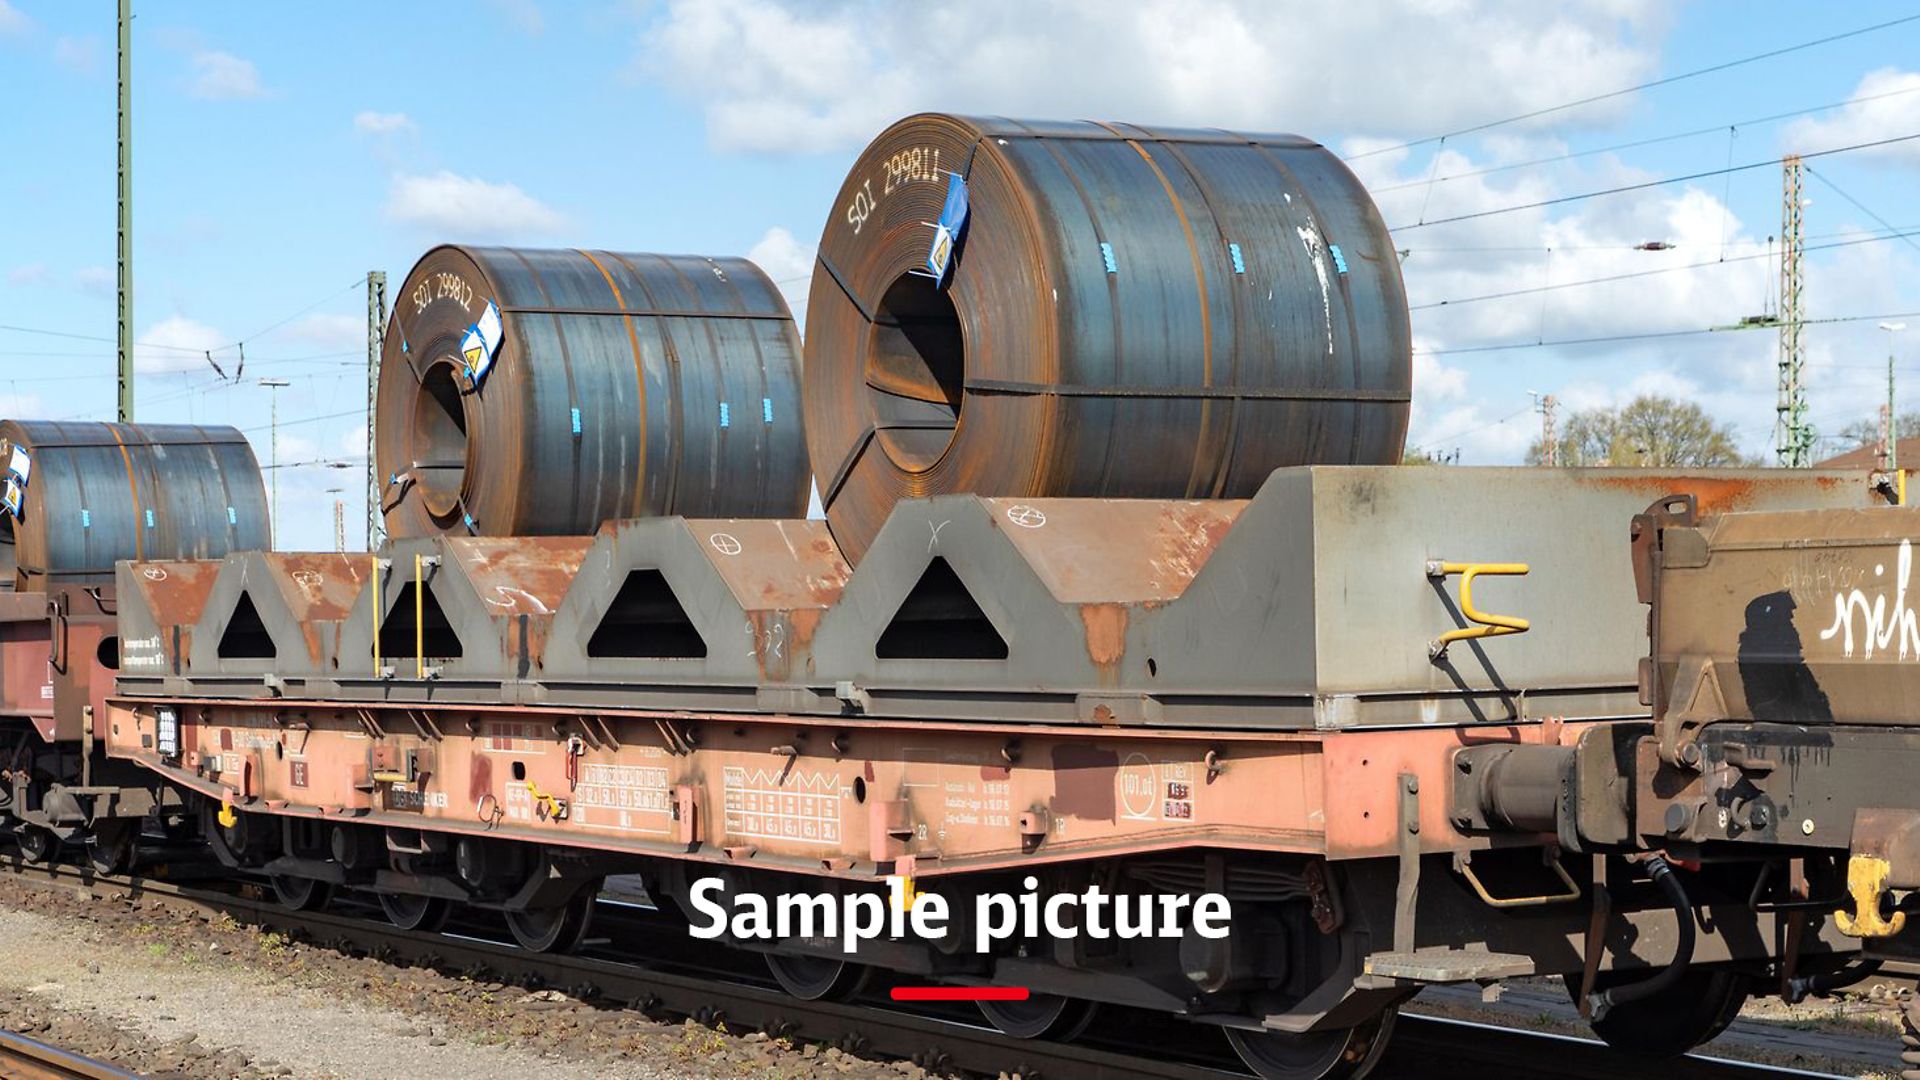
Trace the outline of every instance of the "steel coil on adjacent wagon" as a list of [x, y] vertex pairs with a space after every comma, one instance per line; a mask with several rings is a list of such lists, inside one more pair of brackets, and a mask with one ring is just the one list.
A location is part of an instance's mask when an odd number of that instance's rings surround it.
[[7, 447], [0, 466], [17, 446], [30, 462], [20, 518], [0, 510], [0, 563], [12, 560], [0, 573], [24, 590], [64, 583], [112, 583], [116, 560], [218, 558], [236, 550], [270, 547], [271, 524], [262, 473], [250, 444], [238, 430], [224, 426], [9, 420], [0, 423], [0, 443]]
[[[1000, 496], [1247, 497], [1274, 468], [1304, 463], [1395, 463], [1403, 452], [1410, 387], [1409, 313], [1388, 230], [1358, 179], [1324, 146], [1293, 136], [921, 115], [894, 124], [863, 153], [846, 180], [822, 237], [808, 310], [806, 408], [813, 466], [834, 535], [851, 559], [860, 556], [897, 499], [960, 491]], [[965, 177], [970, 210], [945, 287], [921, 272], [954, 171]]]
[[[609, 519], [671, 514], [706, 517], [791, 517], [805, 513], [809, 475], [799, 397], [800, 345], [790, 311], [767, 275], [745, 259], [584, 251], [441, 246], [421, 258], [396, 296], [379, 374], [375, 449], [389, 534], [583, 535]], [[504, 332], [490, 369], [477, 382], [466, 375], [462, 340], [494, 303]]]

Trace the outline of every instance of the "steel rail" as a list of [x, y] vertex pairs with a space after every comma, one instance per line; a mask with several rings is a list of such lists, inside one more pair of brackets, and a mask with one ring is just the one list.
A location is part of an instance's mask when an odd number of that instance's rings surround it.
[[0, 1075], [12, 1080], [141, 1080], [137, 1074], [103, 1062], [82, 1056], [16, 1033], [0, 1031]]
[[[586, 1000], [622, 1004], [648, 1014], [686, 1016], [703, 1023], [831, 1045], [857, 1055], [906, 1059], [930, 1071], [1011, 1074], [1055, 1080], [1119, 1080], [1124, 1077], [1213, 1080], [1247, 1075], [1224, 1046], [1195, 1048], [1180, 1061], [1170, 1051], [1199, 1032], [1175, 1018], [1148, 1018], [1120, 1042], [1095, 1028], [1086, 1043], [1018, 1039], [944, 1015], [795, 998], [777, 989], [747, 984], [734, 972], [667, 970], [601, 957], [535, 953], [507, 944], [442, 933], [418, 934], [343, 912], [293, 911], [262, 895], [209, 889], [152, 877], [99, 875], [84, 866], [32, 865], [11, 858], [0, 863], [17, 880], [52, 888], [119, 888], [136, 897], [158, 897], [230, 915], [267, 929], [298, 934], [314, 943], [352, 948], [387, 960], [472, 974], [515, 985], [557, 987]], [[1490, 1073], [1510, 1080], [1619, 1080], [1636, 1066], [1600, 1042], [1455, 1020], [1404, 1014], [1376, 1077], [1416, 1075], [1434, 1080], [1483, 1080]], [[1660, 1063], [1660, 1075], [1678, 1080], [1806, 1080], [1830, 1075], [1692, 1055]]]

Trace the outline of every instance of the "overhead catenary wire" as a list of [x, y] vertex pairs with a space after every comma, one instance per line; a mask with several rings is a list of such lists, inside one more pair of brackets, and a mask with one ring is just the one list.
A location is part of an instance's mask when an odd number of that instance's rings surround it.
[[[1807, 166], [1802, 165], [1806, 172], [1818, 179], [1858, 209], [1872, 218], [1884, 228], [1894, 228], [1880, 215], [1823, 174]], [[1899, 234], [1909, 245], [1920, 251], [1920, 242], [1916, 242], [1910, 235]]]
[[1837, 102], [1758, 117], [1722, 123], [1696, 129], [1552, 155], [1519, 162], [1506, 163], [1430, 178], [1409, 180], [1390, 185], [1369, 188], [1375, 196], [1419, 187], [1551, 164], [1597, 155], [1721, 133], [1744, 127], [1751, 127], [1878, 100], [1920, 92], [1920, 84], [1869, 95], [1861, 95]]
[[[1621, 185], [1530, 202], [1499, 207], [1395, 226], [1390, 230], [1397, 234], [1416, 229], [1559, 205], [1604, 196], [1641, 190], [1761, 168], [1777, 168], [1781, 159], [1776, 157], [1727, 167]], [[1799, 154], [1803, 161], [1845, 153], [1905, 143], [1920, 139], [1919, 132]]]
[[1426, 449], [1440, 449], [1443, 444], [1468, 437], [1509, 423], [1523, 415], [1534, 410], [1534, 406], [1530, 404], [1514, 412], [1498, 419], [1456, 432], [1426, 440], [1417, 445], [1409, 443], [1407, 449], [1410, 452]]
[[[1777, 330], [1777, 322], [1766, 321], [1747, 325], [1733, 325], [1628, 334], [1604, 335], [1573, 339], [1545, 340], [1432, 349], [1416, 348], [1412, 351], [1417, 355], [1438, 356], [1538, 348], [1562, 347], [1619, 342], [1679, 338], [1720, 333], [1760, 330]], [[1920, 311], [1840, 316], [1801, 320], [1802, 326], [1849, 323], [1906, 318], [1920, 318]]]
[[1920, 20], [1919, 13], [1711, 65], [1617, 89], [1430, 136], [1356, 153], [1345, 158], [1348, 162], [1455, 138], [1541, 117], [1770, 59], [1826, 44], [1887, 29]]
[[[1648, 268], [1598, 277], [1566, 281], [1409, 305], [1410, 312], [1462, 306], [1488, 300], [1514, 297], [1654, 276], [1671, 273], [1717, 267], [1770, 258], [1773, 253], [1768, 251], [1669, 266]], [[1806, 252], [1823, 251], [1900, 239], [1913, 243], [1911, 232], [1897, 232], [1805, 247]]]

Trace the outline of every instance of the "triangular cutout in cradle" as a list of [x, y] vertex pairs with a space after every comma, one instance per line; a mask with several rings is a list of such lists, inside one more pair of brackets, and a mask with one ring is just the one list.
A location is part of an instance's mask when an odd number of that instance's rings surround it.
[[934, 556], [875, 644], [875, 656], [880, 659], [970, 659], [1005, 660], [1009, 654], [1006, 642], [944, 557]]
[[387, 657], [421, 656], [426, 659], [442, 660], [460, 658], [463, 654], [460, 640], [430, 586], [426, 589], [423, 600], [417, 602], [420, 608], [418, 625], [424, 628], [424, 635], [416, 630], [416, 583], [409, 581], [402, 586], [380, 629], [379, 653]]
[[277, 649], [249, 592], [242, 592], [229, 616], [217, 648], [217, 656], [222, 659], [273, 659], [277, 657]]
[[707, 654], [706, 643], [659, 569], [634, 569], [627, 576], [588, 641], [587, 656], [594, 658], [704, 658]]

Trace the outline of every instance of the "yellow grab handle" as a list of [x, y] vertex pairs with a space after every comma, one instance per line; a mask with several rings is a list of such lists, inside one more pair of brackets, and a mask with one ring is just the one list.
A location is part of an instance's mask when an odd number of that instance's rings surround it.
[[1430, 644], [1429, 653], [1435, 660], [1443, 656], [1452, 642], [1522, 633], [1530, 629], [1530, 621], [1521, 617], [1484, 612], [1475, 607], [1472, 597], [1472, 582], [1479, 575], [1524, 576], [1530, 572], [1530, 565], [1523, 563], [1474, 563], [1430, 562], [1427, 566], [1428, 575], [1434, 579], [1460, 574], [1459, 601], [1461, 615], [1477, 625], [1446, 631]]

